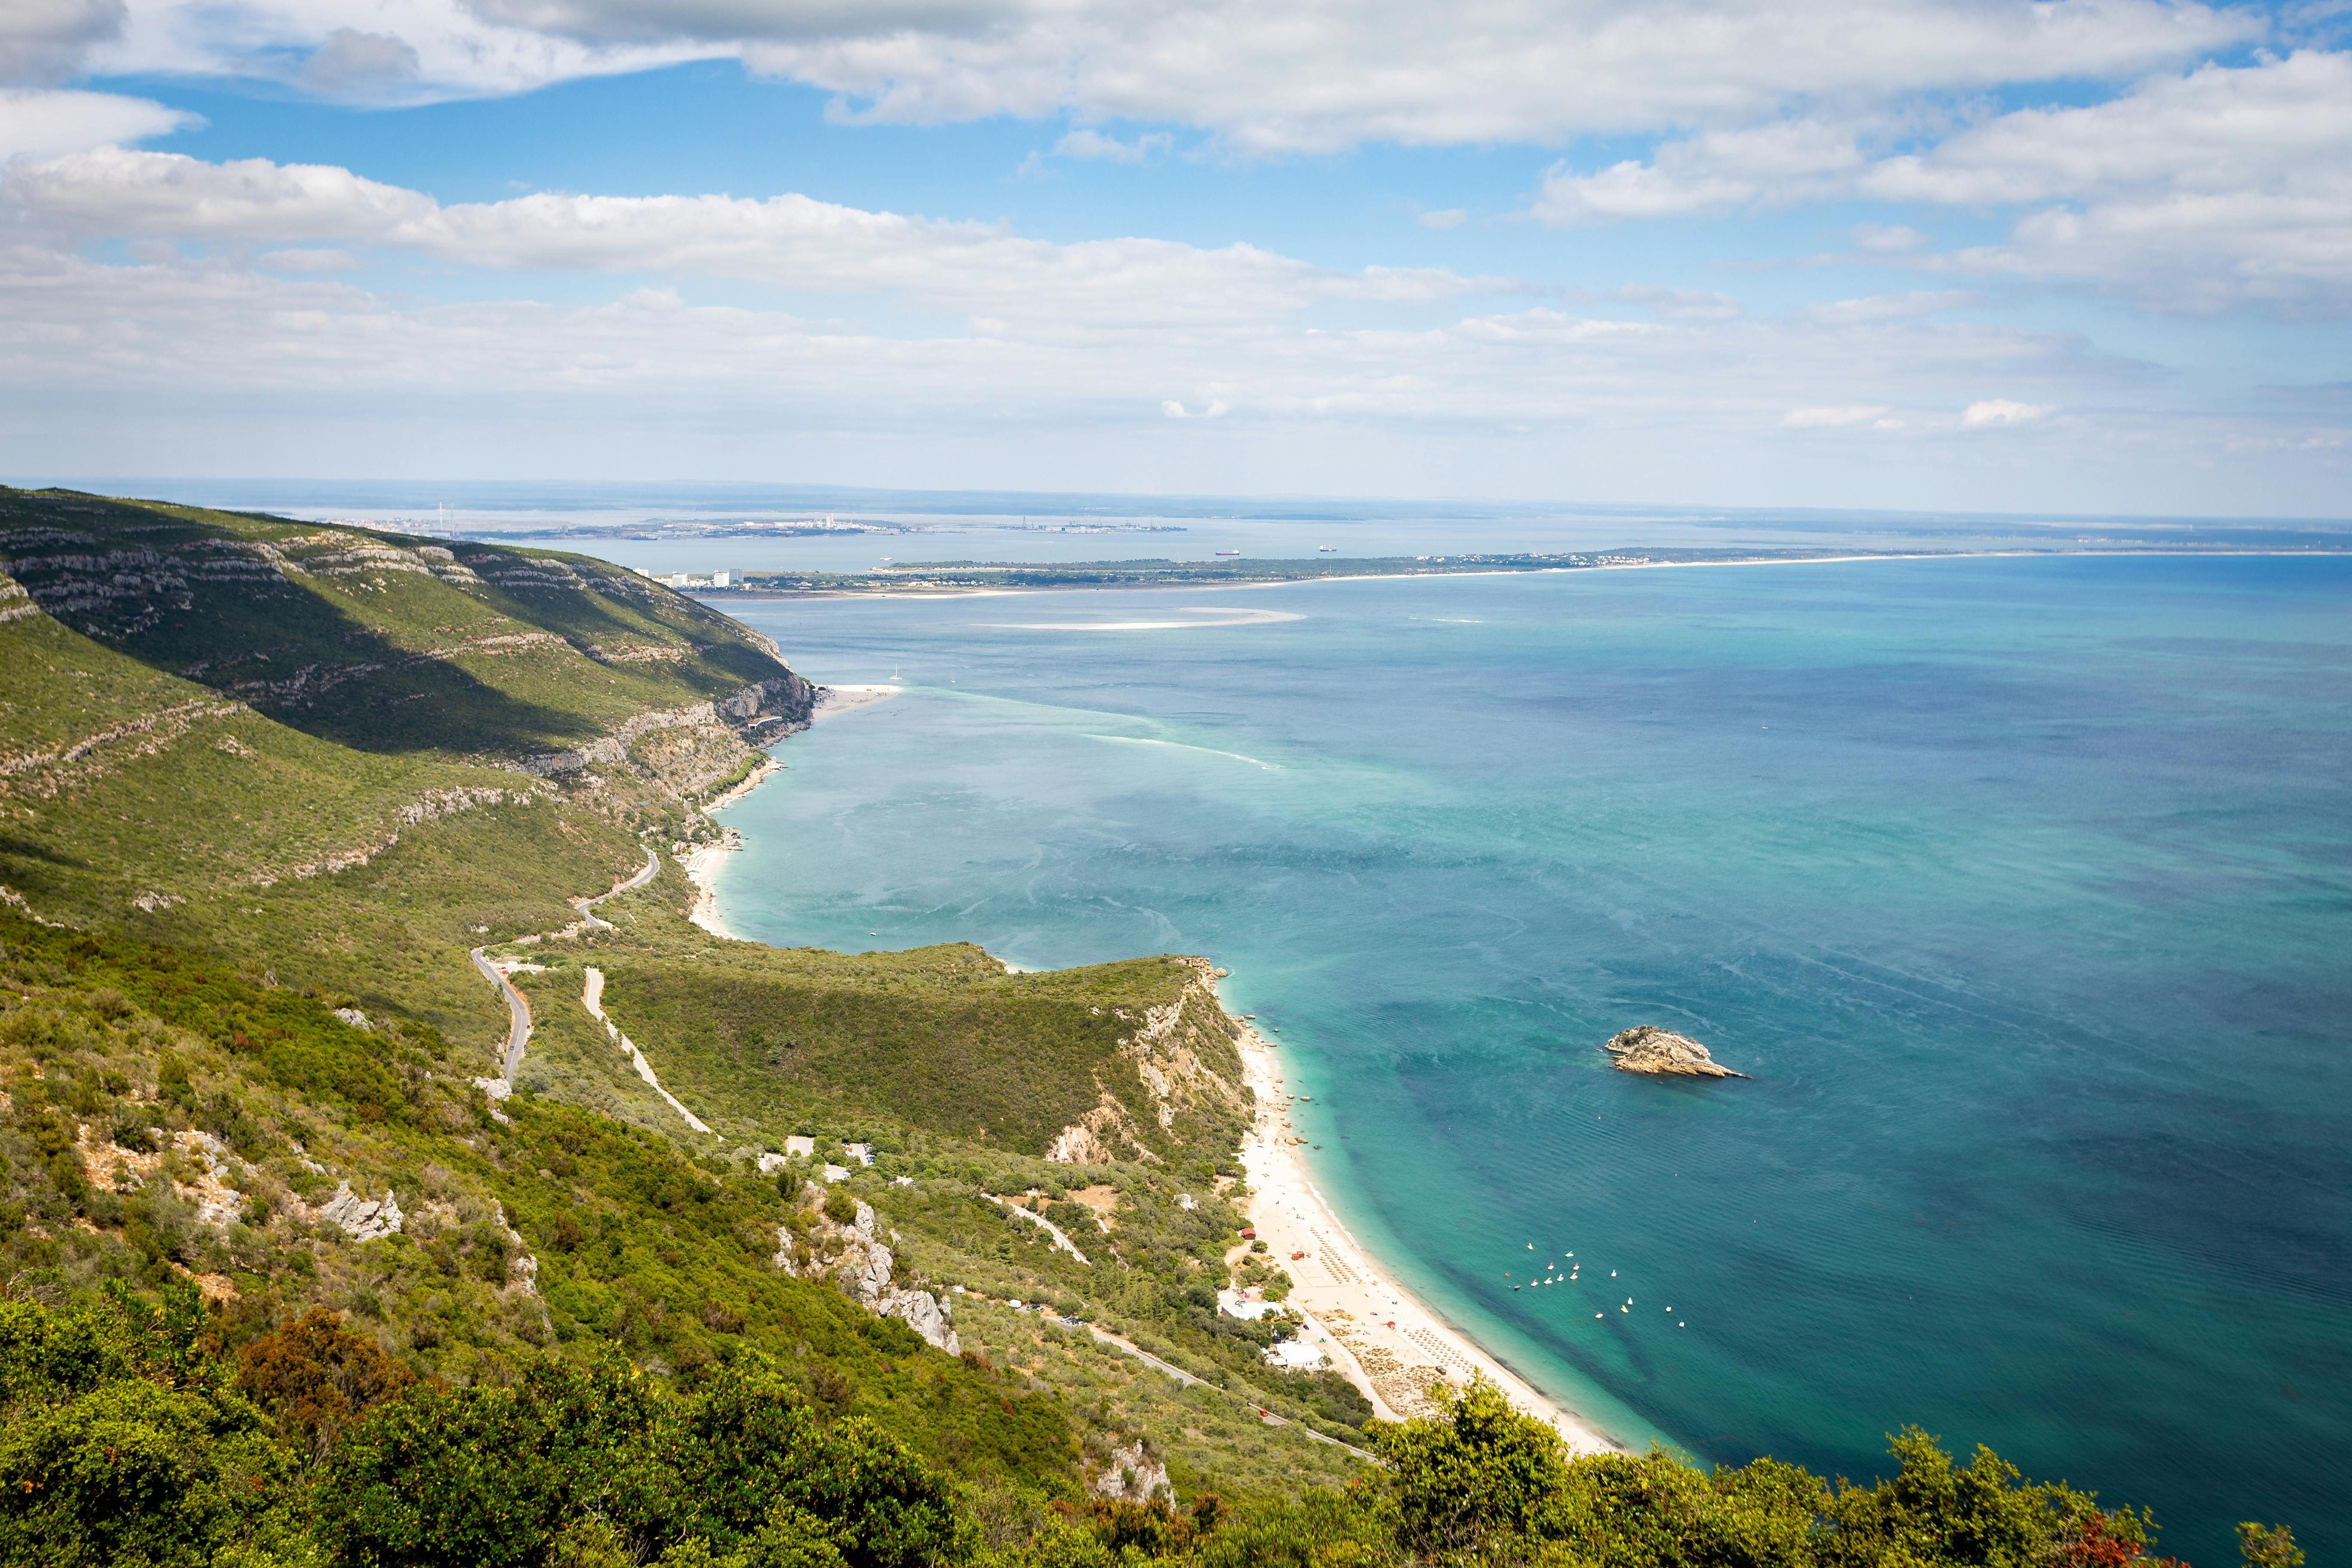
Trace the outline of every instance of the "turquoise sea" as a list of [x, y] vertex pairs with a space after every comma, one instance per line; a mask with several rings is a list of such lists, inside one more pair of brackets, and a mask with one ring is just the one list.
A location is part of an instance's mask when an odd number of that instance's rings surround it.
[[[2232, 1521], [2290, 1521], [2319, 1564], [2352, 1553], [2352, 563], [2349, 560], [2072, 558], [1957, 560], [1331, 584], [1241, 592], [1050, 595], [939, 601], [729, 603], [820, 681], [905, 680], [904, 697], [831, 721], [778, 749], [789, 770], [729, 814], [749, 842], [722, 877], [723, 917], [749, 937], [858, 950], [968, 939], [1027, 967], [1184, 950], [1228, 966], [1228, 1004], [1277, 1026], [1318, 1178], [1356, 1232], [1428, 1301], [1605, 1428], [1726, 1462], [1767, 1453], [1859, 1479], [1881, 1472], [1885, 1434], [1907, 1423], [2158, 1511], [2164, 1548], [2208, 1566], [2233, 1562]], [[1663, 1084], [1610, 1071], [1598, 1043], [1645, 1021], [1693, 1034], [1755, 1082]], [[1529, 1243], [1584, 1263], [1582, 1285], [1513, 1294]]]

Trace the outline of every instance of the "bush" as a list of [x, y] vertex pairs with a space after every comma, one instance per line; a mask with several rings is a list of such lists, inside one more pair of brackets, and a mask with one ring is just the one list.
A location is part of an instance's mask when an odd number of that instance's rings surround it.
[[299, 1536], [297, 1461], [272, 1436], [260, 1411], [225, 1386], [225, 1375], [198, 1343], [205, 1312], [194, 1288], [174, 1280], [158, 1309], [140, 1303], [119, 1289], [103, 1307], [58, 1315], [22, 1302], [0, 1303], [0, 1562], [70, 1568], [140, 1563], [153, 1568], [201, 1568], [244, 1548], [264, 1552]]
[[314, 1458], [321, 1458], [346, 1427], [362, 1414], [415, 1381], [407, 1367], [385, 1355], [373, 1341], [347, 1331], [331, 1313], [315, 1309], [301, 1319], [249, 1342], [240, 1352], [236, 1387], [277, 1418], [283, 1432], [301, 1444]]

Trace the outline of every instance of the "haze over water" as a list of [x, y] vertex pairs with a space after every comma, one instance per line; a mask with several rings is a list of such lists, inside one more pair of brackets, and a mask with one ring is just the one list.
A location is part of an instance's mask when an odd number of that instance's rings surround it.
[[[1768, 1453], [1858, 1479], [1881, 1472], [1885, 1434], [1906, 1423], [2158, 1511], [2163, 1548], [2206, 1565], [2234, 1560], [2233, 1520], [2287, 1520], [2319, 1563], [2352, 1546], [2352, 561], [2056, 557], [1325, 584], [1257, 591], [727, 604], [816, 680], [906, 679], [909, 691], [782, 746], [788, 771], [728, 815], [749, 840], [720, 885], [724, 918], [749, 938], [853, 949], [970, 940], [1027, 967], [1198, 951], [1232, 969], [1228, 1003], [1276, 1026], [1318, 1179], [1354, 1228], [1411, 1286], [1543, 1385], [1636, 1443], [1654, 1433], [1718, 1462]], [[1638, 1022], [1688, 1032], [1756, 1081], [1685, 1086], [1612, 1072], [1598, 1043]], [[1582, 1282], [1514, 1293], [1536, 1257], [1574, 1249]], [[1219, 609], [1295, 615], [1193, 629], [1058, 629], [1105, 622], [1240, 622]]]

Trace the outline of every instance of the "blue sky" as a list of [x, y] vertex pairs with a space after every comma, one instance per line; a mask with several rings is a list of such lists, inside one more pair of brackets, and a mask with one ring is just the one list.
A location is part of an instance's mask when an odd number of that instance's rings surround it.
[[2352, 511], [2352, 17], [2342, 6], [2232, 7], [2136, 0], [1565, 3], [1010, 0], [16, 0], [0, 18], [0, 463], [9, 474], [772, 480], [874, 485], [1537, 498], [1589, 501], [2341, 516]]

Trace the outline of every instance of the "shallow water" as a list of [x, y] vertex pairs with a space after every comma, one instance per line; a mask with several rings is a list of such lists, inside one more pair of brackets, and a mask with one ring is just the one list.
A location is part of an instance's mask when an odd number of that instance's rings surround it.
[[[1879, 1472], [1885, 1433], [1908, 1423], [2158, 1511], [2165, 1549], [2210, 1565], [2234, 1561], [2231, 1521], [2287, 1519], [2319, 1563], [2352, 1547], [2352, 562], [2079, 558], [1889, 563], [1318, 584], [1228, 594], [1054, 595], [972, 600], [730, 604], [819, 680], [906, 679], [906, 697], [832, 721], [780, 749], [790, 770], [728, 815], [750, 840], [721, 881], [724, 917], [746, 936], [855, 949], [969, 939], [1028, 967], [1177, 949], [1231, 967], [1228, 1002], [1277, 1026], [1319, 1179], [1351, 1226], [1417, 1289], [1536, 1381], [1637, 1440], [1654, 1432], [1714, 1461], [1768, 1453], [1858, 1478]], [[1756, 1082], [1670, 1085], [1612, 1072], [1597, 1044], [1644, 1021], [1690, 1033]], [[1039, 624], [1233, 620], [1201, 609], [1281, 610], [1300, 617], [1184, 630], [1045, 630]], [[1532, 1243], [1584, 1265], [1580, 1285], [1513, 1295]]]

